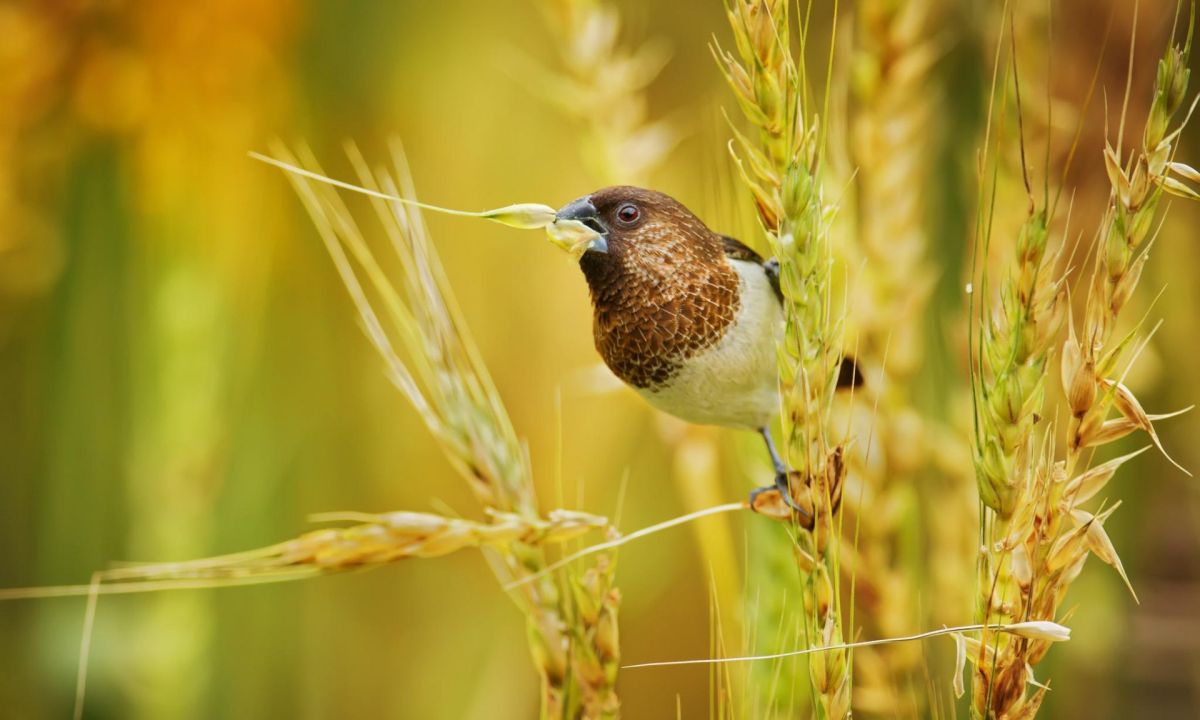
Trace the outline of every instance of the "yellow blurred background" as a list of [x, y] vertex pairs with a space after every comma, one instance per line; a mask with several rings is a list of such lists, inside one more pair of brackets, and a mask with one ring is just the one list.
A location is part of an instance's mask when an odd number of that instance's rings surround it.
[[[389, 137], [402, 138], [423, 200], [476, 210], [527, 200], [558, 206], [602, 183], [582, 146], [581, 120], [545, 101], [543, 70], [558, 64], [549, 2], [218, 0], [184, 3], [32, 0], [0, 3], [0, 428], [0, 587], [79, 583], [115, 561], [190, 559], [265, 545], [305, 531], [307, 514], [333, 510], [443, 509], [478, 515], [470, 494], [382, 372], [320, 242], [280, 173], [245, 156], [276, 138], [307, 141], [333, 174], [349, 178], [341, 143], [353, 137], [369, 158], [384, 160]], [[530, 718], [539, 697], [522, 621], [478, 553], [468, 553], [291, 584], [104, 598], [97, 616], [85, 717], [142, 718]], [[544, 504], [615, 515], [621, 476], [629, 473], [620, 524], [631, 530], [699, 507], [676, 482], [671, 453], [683, 429], [657, 415], [631, 393], [596, 388], [587, 291], [577, 267], [537, 235], [457, 218], [427, 218], [450, 280], [519, 434], [526, 438]], [[1142, 604], [1134, 604], [1114, 572], [1092, 562], [1067, 601], [1079, 603], [1073, 641], [1054, 650], [1045, 672], [1054, 682], [1043, 718], [1188, 717], [1200, 707], [1200, 490], [1160, 458], [1147, 455], [1117, 477], [1112, 493], [1126, 502], [1109, 526]], [[623, 41], [663, 43], [670, 59], [647, 91], [647, 117], [665, 121], [678, 143], [647, 176], [721, 230], [753, 238], [749, 201], [730, 172], [721, 108], [732, 104], [707, 47], [712, 36], [728, 37], [720, 1], [619, 2]], [[972, 220], [974, 154], [983, 117], [995, 7], [975, 0], [945, 0], [946, 51], [934, 74], [944, 93], [931, 181], [930, 254], [940, 282], [927, 326], [931, 350], [916, 391], [924, 408], [944, 407], [955, 382], [965, 387], [953, 324], [963, 316], [963, 266]], [[730, 529], [739, 558], [750, 516], [676, 530], [631, 545], [620, 554], [622, 655], [626, 663], [709, 655], [711, 566], [697, 537]], [[1200, 332], [1200, 209], [1177, 201], [1146, 273], [1154, 314], [1166, 320], [1136, 381], [1151, 412], [1193, 403]], [[0, 716], [18, 718], [66, 717], [71, 709], [84, 605], [80, 598], [0, 603]], [[1058, 3], [1050, 86], [1066, 103], [1079, 101], [1097, 59], [1110, 3], [1117, 9], [1101, 75], [1113, 113], [1123, 82], [1132, 2]], [[627, 718], [708, 715], [710, 673], [697, 667], [626, 671], [618, 685]], [[722, 494], [708, 502], [738, 500], [768, 475], [747, 476], [740, 455], [758, 440], [730, 431], [694, 432], [689, 441], [719, 449]], [[1173, 3], [1146, 0], [1139, 25], [1135, 108], [1170, 29]], [[1102, 185], [1103, 102], [1092, 105], [1073, 183]], [[1182, 465], [1200, 469], [1200, 414], [1162, 424], [1163, 441]], [[1200, 162], [1200, 127], [1187, 132], [1181, 159]], [[813, 35], [829, 35], [830, 13], [818, 8]], [[930, 679], [949, 705], [949, 676]]]

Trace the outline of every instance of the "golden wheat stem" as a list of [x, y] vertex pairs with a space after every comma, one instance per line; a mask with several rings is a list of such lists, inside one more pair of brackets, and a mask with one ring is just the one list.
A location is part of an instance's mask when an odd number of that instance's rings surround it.
[[584, 557], [620, 547], [632, 541], [702, 518], [747, 509], [749, 505], [745, 502], [736, 502], [702, 509], [658, 523], [606, 542], [590, 546], [569, 555], [533, 573], [505, 585], [505, 590], [511, 590], [541, 578]]
[[942, 628], [909, 635], [844, 643], [769, 654], [734, 657], [719, 657], [688, 660], [660, 661], [624, 665], [622, 669], [677, 666], [703, 664], [708, 665], [772, 660], [835, 651], [919, 641], [935, 637], [970, 632], [1001, 632], [1028, 638], [1034, 638], [1052, 642], [1065, 641], [1070, 638], [1070, 629], [1056, 622], [1027, 622], [1003, 624], [973, 624]]
[[[936, 31], [943, 9], [941, 0], [867, 0], [856, 5], [856, 45], [852, 67], [851, 146], [856, 171], [858, 231], [852, 250], [863, 260], [849, 308], [858, 343], [853, 355], [867, 382], [848, 408], [847, 424], [869, 427], [869, 442], [859, 443], [849, 452], [848, 482], [859, 484], [859, 490], [846, 493], [847, 510], [853, 514], [852, 532], [843, 545], [843, 574], [854, 578], [854, 609], [865, 625], [885, 637], [904, 633], [916, 624], [914, 570], [903, 566], [901, 551], [903, 536], [917, 520], [917, 482], [927, 461], [929, 423], [913, 406], [912, 381], [923, 361], [923, 317], [936, 278], [927, 258], [927, 206], [915, 189], [933, 181], [928, 159], [934, 155], [941, 97], [930, 74], [946, 44]], [[914, 682], [921, 656], [912, 645], [867, 650], [855, 662], [855, 709], [862, 712], [901, 717], [920, 712], [920, 700], [901, 699]], [[935, 512], [953, 512], [954, 493], [941, 493]], [[939, 587], [934, 596], [942, 605], [946, 589]]]
[[[1051, 302], [1038, 299], [1037, 282], [1028, 283], [1028, 265], [1039, 236], [1022, 231], [1012, 272], [996, 305], [995, 320], [983, 326], [978, 389], [980, 444], [976, 451], [981, 497], [990, 509], [979, 567], [980, 613], [984, 620], [1055, 619], [1066, 593], [1091, 554], [1113, 567], [1133, 592], [1105, 524], [1121, 501], [1088, 512], [1077, 505], [1097, 495], [1119, 467], [1141, 451], [1089, 468], [1091, 450], [1141, 429], [1161, 448], [1153, 424], [1160, 416], [1148, 414], [1122, 380], [1154, 331], [1139, 339], [1139, 326], [1112, 344], [1117, 319], [1136, 287], [1147, 257], [1145, 250], [1161, 194], [1170, 191], [1171, 159], [1178, 130], [1168, 132], [1172, 114], [1182, 106], [1187, 84], [1188, 44], [1169, 48], [1160, 63], [1142, 147], [1125, 164], [1111, 147], [1104, 152], [1113, 192], [1097, 238], [1094, 268], [1090, 279], [1080, 335], [1070, 314], [1064, 343]], [[1018, 640], [986, 633], [972, 652], [978, 670], [973, 676], [972, 716], [977, 718], [1034, 717], [1045, 697], [1046, 687], [1031, 674], [1050, 647], [1043, 639]], [[1061, 461], [1052, 427], [1036, 433], [1048, 369], [1045, 361], [1049, 342], [1062, 342], [1061, 376], [1068, 430]], [[1115, 408], [1120, 417], [1108, 419]]]
[[[725, 7], [736, 47], [732, 52], [715, 45], [712, 51], [756, 137], [753, 141], [735, 129], [734, 159], [743, 181], [750, 191], [771, 250], [779, 262], [786, 323], [785, 338], [779, 349], [779, 374], [788, 461], [796, 471], [790, 476], [791, 494], [802, 503], [811, 503], [810, 523], [793, 538], [781, 532], [769, 540], [772, 550], [759, 553], [766, 564], [795, 547], [804, 611], [796, 621], [810, 645], [838, 646], [842, 637], [836, 540], [840, 531], [840, 501], [844, 475], [843, 448], [830, 436], [830, 412], [841, 358], [841, 313], [835, 313], [831, 299], [833, 259], [829, 228], [835, 209], [825, 198], [821, 178], [825, 139], [810, 101], [810, 84], [803, 57], [808, 29], [803, 19], [798, 23], [800, 55], [793, 55], [791, 4], [783, 0], [730, 0]], [[842, 718], [850, 709], [849, 657], [842, 649], [813, 656], [809, 662], [809, 678], [819, 717]], [[788, 711], [777, 706], [792, 699], [772, 696], [773, 681], [759, 680], [761, 712]], [[761, 615], [760, 642], [779, 642], [773, 630], [786, 618]]]

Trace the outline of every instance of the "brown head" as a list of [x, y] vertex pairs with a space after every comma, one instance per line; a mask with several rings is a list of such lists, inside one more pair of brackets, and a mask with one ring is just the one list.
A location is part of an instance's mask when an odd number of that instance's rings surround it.
[[737, 273], [725, 259], [722, 239], [679, 202], [660, 192], [627, 186], [607, 187], [571, 202], [558, 211], [558, 218], [580, 221], [599, 233], [580, 258], [580, 265], [590, 287], [594, 310], [594, 333], [596, 345], [606, 363], [622, 379], [636, 387], [647, 387], [667, 381], [683, 360], [717, 341], [732, 321], [739, 306]]
[[699, 263], [724, 263], [721, 240], [684, 206], [666, 194], [651, 190], [629, 186], [614, 186], [598, 190], [559, 209], [558, 218], [578, 220], [599, 233], [601, 237], [591, 243], [579, 262], [594, 292], [598, 291], [597, 283], [623, 272], [643, 272], [668, 277], [674, 275], [681, 267]]

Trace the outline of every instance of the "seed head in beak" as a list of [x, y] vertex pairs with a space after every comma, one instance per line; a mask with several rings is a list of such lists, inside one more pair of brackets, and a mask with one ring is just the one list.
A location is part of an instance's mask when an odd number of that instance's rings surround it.
[[587, 244], [585, 252], [608, 253], [608, 229], [601, 220], [598, 212], [591, 200], [591, 196], [585, 196], [563, 206], [556, 214], [556, 220], [576, 221], [596, 232], [598, 236], [593, 239]]

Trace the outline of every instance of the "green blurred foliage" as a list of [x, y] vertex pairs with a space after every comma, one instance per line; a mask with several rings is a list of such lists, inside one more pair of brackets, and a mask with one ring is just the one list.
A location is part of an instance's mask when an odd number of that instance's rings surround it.
[[[211, 0], [194, 3], [0, 2], [0, 234], [0, 587], [84, 583], [92, 571], [117, 561], [187, 559], [264, 545], [306, 530], [305, 515], [318, 511], [451, 508], [472, 515], [472, 498], [384, 376], [308, 220], [278, 172], [245, 157], [275, 136], [308, 141], [335, 175], [348, 176], [340, 143], [354, 137], [370, 158], [383, 158], [390, 136], [403, 139], [423, 199], [472, 210], [526, 200], [558, 205], [592, 189], [575, 126], [540, 100], [521, 71], [523, 58], [555, 63], [538, 2]], [[298, 584], [106, 598], [99, 604], [86, 717], [279, 717], [530, 718], [538, 694], [520, 618], [475, 552]], [[621, 525], [636, 528], [683, 512], [657, 417], [630, 393], [591, 393], [580, 377], [595, 364], [585, 286], [570, 261], [535, 235], [454, 218], [428, 220], [456, 292], [519, 433], [527, 439], [544, 503], [615, 513], [620, 476], [630, 474]], [[1116, 575], [1093, 562], [1076, 591], [1075, 637], [1045, 667], [1055, 686], [1043, 717], [1177, 716], [1200, 703], [1200, 494], [1195, 483], [1149, 455], [1113, 485], [1126, 504], [1109, 527], [1143, 603], [1135, 607]], [[673, 58], [650, 92], [651, 114], [672, 120], [685, 137], [653, 180], [724, 230], [750, 234], [743, 193], [731, 190], [720, 106], [730, 103], [705, 45], [713, 33], [725, 35], [720, 2], [619, 3], [629, 32], [668, 41]], [[952, 90], [945, 112], [952, 117], [932, 192], [940, 199], [932, 252], [944, 271], [932, 336], [942, 345], [922, 383], [929, 405], [938, 405], [939, 378], [961, 370], [951, 325], [961, 313], [961, 268], [970, 227], [974, 149], [987, 79], [980, 32], [993, 17], [977, 2], [962, 0], [941, 77]], [[691, 534], [676, 530], [630, 547], [621, 554], [623, 658], [632, 662], [708, 655], [710, 577]], [[65, 717], [71, 706], [84, 601], [61, 599], [0, 604], [0, 715], [16, 718]], [[1176, 202], [1148, 271], [1148, 287], [1166, 287], [1153, 312], [1166, 320], [1136, 381], [1154, 411], [1189, 405], [1197, 395], [1199, 210]], [[627, 717], [688, 716], [709, 712], [709, 674], [703, 667], [628, 671], [619, 685]], [[1091, 72], [1100, 42], [1061, 19], [1063, 36], [1052, 70], [1069, 91]], [[1200, 415], [1163, 425], [1163, 440], [1185, 466], [1200, 468]], [[1165, 42], [1169, 5], [1143, 1], [1143, 60]], [[1111, 107], [1120, 91], [1127, 29], [1119, 13], [1105, 66]], [[1085, 135], [1076, 183], [1104, 183], [1095, 132]], [[726, 487], [734, 499], [755, 483], [730, 459]], [[1200, 147], [1193, 127], [1183, 157], [1196, 163]], [[1061, 15], [1099, 13], [1073, 1]], [[733, 523], [739, 543], [751, 517]], [[556, 432], [561, 411], [561, 488]], [[949, 677], [930, 680], [944, 694]]]

